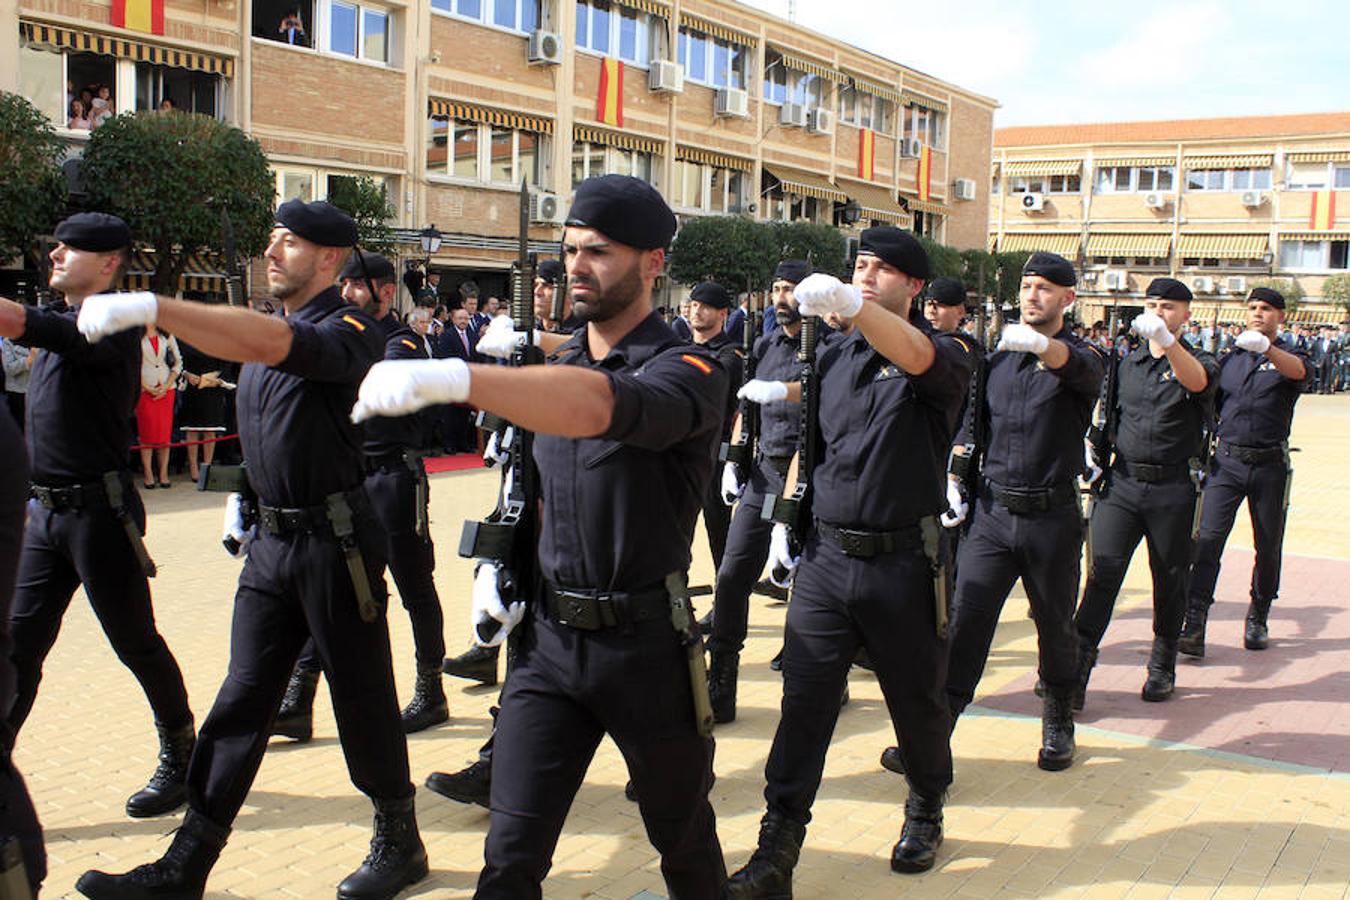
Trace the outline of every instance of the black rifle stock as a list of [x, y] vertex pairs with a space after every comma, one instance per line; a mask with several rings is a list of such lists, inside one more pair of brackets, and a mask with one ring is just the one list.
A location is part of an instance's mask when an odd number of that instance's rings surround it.
[[[760, 431], [760, 405], [743, 399], [739, 405], [739, 417], [729, 442], [722, 443], [719, 452], [719, 461], [732, 463], [740, 467], [742, 476], [748, 478], [749, 468], [753, 463]], [[744, 360], [742, 387], [756, 377], [757, 361], [754, 354], [754, 346], [761, 324], [760, 314], [756, 311], [752, 292], [748, 292], [747, 311], [742, 338], [742, 348]]]
[[799, 340], [798, 360], [801, 364], [799, 379], [801, 391], [800, 422], [797, 451], [790, 464], [782, 496], [767, 496], [761, 515], [762, 519], [788, 525], [798, 549], [803, 545], [811, 523], [811, 488], [814, 469], [819, 459], [818, 419], [819, 415], [819, 385], [815, 364], [820, 317], [807, 316], [802, 319]]
[[[964, 455], [953, 454], [948, 471], [960, 481], [964, 495], [973, 513], [978, 490], [983, 457], [988, 445], [988, 421], [983, 409], [986, 390], [987, 368], [987, 334], [984, 303], [982, 298], [976, 313], [976, 336], [981, 352], [975, 355], [965, 417], [965, 429], [968, 440]], [[971, 517], [969, 513], [961, 528], [969, 529]]]

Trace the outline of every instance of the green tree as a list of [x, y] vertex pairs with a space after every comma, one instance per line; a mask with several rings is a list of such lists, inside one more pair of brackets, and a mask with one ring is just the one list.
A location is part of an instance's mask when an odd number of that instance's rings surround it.
[[965, 271], [965, 264], [961, 252], [951, 247], [939, 243], [924, 235], [918, 235], [917, 238], [928, 254], [930, 265], [930, 277], [949, 277], [959, 279], [964, 279]]
[[672, 245], [669, 266], [670, 275], [676, 282], [691, 285], [710, 279], [719, 283], [733, 293], [743, 292], [749, 287], [758, 289], [766, 285], [779, 258], [779, 250], [770, 227], [746, 218], [733, 216], [691, 218], [682, 225]]
[[39, 235], [50, 232], [60, 215], [66, 199], [65, 183], [58, 168], [65, 153], [65, 144], [57, 135], [49, 120], [25, 98], [17, 94], [0, 92], [0, 198], [0, 261], [20, 256], [31, 247]]
[[1032, 254], [1028, 251], [1013, 251], [994, 254], [997, 265], [997, 297], [1001, 306], [1005, 307], [1018, 305], [1022, 269]]
[[995, 255], [977, 247], [960, 252], [963, 268], [961, 279], [968, 289], [987, 297], [996, 295], [998, 286], [998, 261]]
[[364, 249], [390, 255], [395, 252], [396, 246], [391, 228], [388, 223], [393, 214], [386, 186], [371, 177], [329, 176], [329, 202], [350, 214], [357, 224], [360, 244]]
[[200, 114], [147, 112], [113, 117], [92, 133], [84, 155], [84, 177], [91, 207], [121, 216], [130, 225], [137, 242], [156, 251], [152, 287], [156, 292], [173, 293], [192, 255], [225, 252], [222, 212], [228, 211], [239, 256], [254, 256], [262, 252], [274, 217], [274, 179], [260, 145], [241, 130]]
[[772, 238], [777, 248], [774, 264], [781, 259], [809, 259], [817, 271], [828, 273], [847, 280], [848, 276], [847, 242], [839, 230], [832, 226], [805, 222], [776, 222], [765, 226], [772, 229]]
[[1323, 283], [1321, 293], [1324, 300], [1340, 310], [1350, 312], [1350, 275], [1344, 274], [1339, 274], [1327, 278]]
[[1299, 307], [1300, 302], [1306, 295], [1305, 291], [1296, 279], [1290, 278], [1266, 278], [1251, 282], [1248, 287], [1249, 291], [1254, 288], [1263, 287], [1278, 291], [1286, 300], [1286, 313], [1290, 314], [1296, 311]]

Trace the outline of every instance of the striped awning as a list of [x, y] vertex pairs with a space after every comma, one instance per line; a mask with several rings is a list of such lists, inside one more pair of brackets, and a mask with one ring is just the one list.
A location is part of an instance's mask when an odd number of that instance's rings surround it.
[[883, 85], [866, 78], [850, 75], [849, 79], [853, 87], [857, 90], [898, 104], [903, 103], [901, 93], [897, 89]]
[[75, 29], [51, 26], [33, 22], [21, 21], [19, 27], [22, 38], [28, 42], [134, 60], [153, 64], [223, 75], [226, 79], [234, 76], [235, 60], [229, 57], [178, 49]]
[[676, 152], [677, 158], [682, 160], [724, 168], [748, 172], [753, 170], [753, 160], [743, 158], [700, 148], [684, 145], [679, 145]]
[[[204, 253], [189, 257], [179, 283], [179, 289], [184, 291], [217, 292], [224, 293], [226, 289], [226, 276], [220, 264]], [[123, 276], [123, 287], [133, 290], [148, 290], [156, 267], [155, 252], [147, 249], [139, 249], [133, 252], [131, 262]]]
[[922, 107], [937, 112], [945, 112], [949, 109], [946, 102], [909, 90], [901, 90], [901, 102], [906, 105]]
[[1070, 259], [1076, 258], [1080, 244], [1080, 232], [1011, 232], [1003, 235], [998, 247], [999, 252], [1028, 252], [1043, 251], [1055, 253]]
[[909, 212], [918, 212], [929, 214], [950, 215], [950, 207], [939, 202], [920, 200], [914, 197], [905, 197], [904, 201], [905, 205]]
[[759, 40], [757, 36], [714, 22], [705, 18], [681, 12], [680, 19], [680, 27], [703, 32], [717, 38], [744, 46], [753, 48], [758, 46]]
[[988, 235], [987, 242], [987, 250], [990, 254], [994, 252], [998, 241], [998, 236], [995, 232]]
[[1350, 162], [1350, 150], [1324, 150], [1320, 151], [1302, 151], [1286, 153], [1286, 160], [1295, 163], [1340, 162]]
[[1296, 324], [1335, 325], [1347, 320], [1346, 313], [1338, 308], [1318, 309], [1300, 306], [1300, 308], [1287, 315], [1287, 321]]
[[1094, 166], [1098, 168], [1113, 167], [1139, 167], [1172, 166], [1176, 165], [1176, 155], [1156, 155], [1154, 156], [1124, 157], [1101, 158], [1094, 161]]
[[573, 140], [578, 142], [583, 141], [628, 150], [656, 155], [664, 154], [665, 142], [658, 139], [633, 134], [618, 132], [591, 126], [576, 124], [573, 128]]
[[787, 51], [780, 51], [781, 58], [784, 66], [795, 71], [811, 74], [830, 81], [841, 83], [845, 83], [849, 80], [843, 73], [823, 63], [817, 62]]
[[1184, 167], [1191, 170], [1216, 170], [1242, 168], [1269, 168], [1273, 163], [1273, 154], [1242, 154], [1238, 155], [1188, 155], [1183, 158]]
[[1264, 256], [1269, 250], [1269, 238], [1267, 234], [1233, 234], [1180, 234], [1176, 251], [1181, 258], [1258, 259]]
[[662, 19], [669, 19], [671, 11], [669, 5], [655, 0], [615, 0], [616, 5], [634, 9]]
[[764, 170], [779, 181], [783, 192], [841, 203], [847, 202], [847, 195], [842, 191], [824, 175], [772, 164], [765, 164]]
[[1330, 231], [1300, 231], [1282, 232], [1279, 237], [1280, 241], [1341, 241], [1350, 240], [1350, 230]]
[[1072, 175], [1081, 173], [1083, 165], [1083, 159], [1050, 159], [1048, 160], [1013, 160], [1005, 161], [1002, 165], [1003, 177]]
[[1172, 239], [1171, 233], [1104, 233], [1100, 234], [1089, 234], [1086, 245], [1085, 255], [1089, 257], [1138, 257], [1161, 258], [1169, 256]]
[[554, 122], [546, 117], [438, 98], [430, 98], [428, 102], [428, 109], [430, 118], [450, 118], [462, 121], [493, 125], [545, 134], [553, 134]]
[[911, 221], [911, 217], [896, 199], [896, 193], [893, 189], [880, 185], [848, 179], [840, 179], [839, 186], [851, 200], [856, 201], [862, 209], [862, 218], [880, 220], [897, 226], [907, 226]]

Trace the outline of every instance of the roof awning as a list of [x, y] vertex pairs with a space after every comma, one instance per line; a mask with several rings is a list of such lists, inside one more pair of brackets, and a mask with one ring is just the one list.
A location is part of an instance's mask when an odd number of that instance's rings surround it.
[[1346, 320], [1346, 313], [1339, 309], [1316, 309], [1300, 306], [1300, 308], [1287, 315], [1287, 320], [1292, 323], [1301, 324], [1334, 325]]
[[793, 70], [817, 76], [824, 79], [840, 83], [845, 83], [849, 80], [843, 73], [823, 63], [814, 61], [789, 51], [779, 50], [784, 65]]
[[948, 104], [944, 101], [910, 90], [901, 90], [902, 101], [905, 105], [916, 106], [939, 112], [947, 112]]
[[553, 134], [554, 121], [545, 117], [445, 99], [430, 98], [428, 102], [428, 110], [430, 118], [451, 118], [463, 121], [493, 125], [545, 134]]
[[1086, 245], [1085, 255], [1089, 257], [1139, 257], [1160, 258], [1169, 256], [1172, 238], [1171, 233], [1104, 233], [1100, 234], [1089, 234]]
[[1176, 155], [1155, 155], [1153, 156], [1125, 157], [1102, 158], [1094, 160], [1094, 166], [1099, 168], [1106, 167], [1139, 167], [1174, 166], [1176, 162]]
[[670, 8], [667, 4], [653, 0], [614, 0], [617, 5], [634, 9], [667, 20], [670, 16]]
[[1186, 258], [1261, 259], [1269, 250], [1269, 238], [1267, 234], [1252, 234], [1183, 234], [1179, 236], [1177, 251], [1179, 256]]
[[680, 15], [680, 27], [703, 32], [717, 38], [730, 42], [753, 48], [758, 46], [759, 40], [757, 36], [725, 26], [702, 17], [693, 15], [682, 11]]
[[[224, 293], [226, 289], [226, 274], [220, 270], [220, 265], [205, 254], [195, 254], [188, 259], [179, 283], [179, 290]], [[156, 265], [154, 250], [138, 249], [133, 252], [131, 261], [123, 277], [123, 285], [130, 290], [149, 290]]]
[[1286, 154], [1286, 160], [1295, 163], [1341, 162], [1350, 162], [1350, 150], [1326, 150], [1318, 151], [1290, 152]]
[[850, 75], [849, 78], [854, 88], [861, 92], [868, 93], [886, 100], [897, 103], [902, 103], [901, 93], [893, 87], [886, 86], [866, 78]]
[[219, 74], [226, 78], [233, 78], [235, 61], [230, 57], [170, 48], [148, 43], [103, 35], [83, 30], [52, 26], [23, 20], [19, 25], [21, 37], [31, 43], [94, 53], [172, 67]]
[[1216, 170], [1242, 168], [1269, 168], [1273, 163], [1273, 154], [1242, 154], [1240, 155], [1207, 155], [1185, 156], [1183, 162], [1186, 168], [1192, 170]]
[[686, 145], [678, 145], [676, 152], [677, 158], [683, 160], [717, 167], [749, 172], [753, 170], [753, 160]]
[[1030, 252], [1043, 251], [1055, 253], [1070, 259], [1076, 258], [1080, 244], [1081, 236], [1079, 232], [1013, 232], [1004, 234], [998, 246], [999, 252]]
[[1282, 232], [1279, 236], [1280, 242], [1291, 241], [1343, 241], [1350, 240], [1350, 230], [1332, 230], [1330, 231], [1296, 231]]
[[773, 164], [765, 163], [764, 170], [780, 182], [783, 192], [841, 203], [847, 202], [847, 195], [823, 175]]
[[663, 141], [638, 135], [613, 131], [585, 125], [573, 125], [573, 141], [582, 141], [629, 150], [657, 155], [664, 153], [665, 145]]
[[950, 207], [944, 204], [932, 201], [926, 201], [907, 196], [904, 199], [904, 203], [909, 212], [918, 212], [929, 214], [950, 215]]
[[987, 252], [992, 253], [995, 251], [998, 239], [998, 235], [995, 233], [991, 233], [987, 239]]
[[848, 179], [841, 179], [839, 185], [851, 200], [856, 201], [862, 209], [862, 218], [878, 220], [901, 226], [907, 226], [912, 218], [898, 203], [895, 190], [880, 185]]
[[1083, 159], [1053, 159], [1049, 160], [1008, 160], [1002, 164], [1002, 177], [1015, 177], [1069, 175], [1080, 174], [1083, 167]]

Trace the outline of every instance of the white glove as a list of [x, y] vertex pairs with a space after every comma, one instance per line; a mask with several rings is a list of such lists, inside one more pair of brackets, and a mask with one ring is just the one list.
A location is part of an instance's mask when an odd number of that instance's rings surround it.
[[744, 490], [744, 486], [740, 480], [738, 468], [734, 463], [728, 462], [724, 465], [721, 480], [722, 501], [728, 506], [733, 506]]
[[1049, 338], [1028, 325], [1018, 323], [1005, 326], [996, 348], [998, 351], [1026, 352], [1037, 354], [1045, 352], [1049, 344]]
[[[226, 545], [226, 551], [236, 558], [241, 559], [247, 556], [249, 543], [256, 536], [256, 526], [247, 528], [244, 524], [241, 494], [232, 491], [227, 497], [224, 514], [223, 541]], [[230, 542], [237, 545], [237, 550], [230, 551]]]
[[498, 565], [490, 562], [481, 562], [476, 570], [472, 592], [471, 629], [478, 646], [491, 647], [499, 646], [523, 618], [525, 605], [523, 601], [515, 601], [508, 606], [502, 603], [498, 587]]
[[1084, 439], [1084, 461], [1086, 474], [1083, 479], [1087, 485], [1092, 485], [1102, 476], [1103, 472], [1100, 463], [1097, 459], [1095, 449], [1091, 441]]
[[946, 492], [949, 509], [943, 512], [939, 517], [941, 524], [947, 528], [953, 528], [965, 521], [969, 512], [969, 506], [961, 491], [959, 481], [948, 478]]
[[844, 318], [850, 318], [856, 315], [861, 308], [863, 303], [861, 293], [855, 286], [843, 283], [833, 276], [822, 273], [815, 273], [802, 280], [793, 291], [794, 295], [798, 302], [800, 313], [804, 316], [824, 316], [830, 313], [837, 313]]
[[1255, 330], [1246, 330], [1237, 336], [1234, 340], [1235, 345], [1240, 349], [1260, 354], [1266, 353], [1271, 345], [1270, 340], [1263, 334]]
[[483, 456], [484, 464], [488, 469], [509, 462], [511, 449], [515, 438], [515, 429], [513, 425], [507, 425], [503, 432], [493, 431], [488, 438]]
[[753, 379], [744, 384], [737, 392], [737, 397], [758, 404], [786, 401], [788, 394], [788, 388], [785, 382]]
[[[794, 557], [791, 552], [791, 544], [788, 526], [782, 523], [776, 523], [772, 530], [769, 551], [769, 561], [772, 566], [771, 582], [780, 587], [787, 587], [798, 564], [800, 557]], [[774, 577], [785, 571], [786, 577]]]
[[1162, 318], [1151, 312], [1143, 312], [1132, 321], [1131, 330], [1140, 337], [1155, 342], [1165, 349], [1175, 344], [1175, 338]]
[[106, 336], [132, 328], [155, 323], [157, 316], [157, 298], [152, 292], [143, 291], [128, 293], [108, 293], [91, 295], [82, 303], [77, 320], [77, 327], [89, 342], [96, 342]]
[[433, 405], [459, 403], [466, 401], [469, 393], [470, 373], [466, 363], [460, 358], [380, 361], [373, 365], [360, 385], [357, 401], [351, 413], [352, 422], [359, 423], [374, 416], [403, 416]]
[[[494, 317], [488, 326], [480, 334], [475, 349], [478, 353], [500, 359], [509, 359], [515, 350], [524, 343], [526, 333], [514, 330], [513, 319], [508, 315], [503, 314]], [[537, 330], [533, 330], [534, 345], [539, 347], [539, 335]]]

